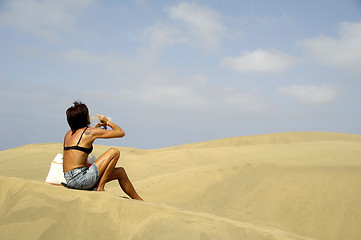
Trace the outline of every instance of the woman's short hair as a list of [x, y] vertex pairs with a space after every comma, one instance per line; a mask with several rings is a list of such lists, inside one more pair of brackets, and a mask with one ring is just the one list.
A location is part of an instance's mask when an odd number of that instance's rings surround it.
[[79, 101], [75, 101], [73, 106], [69, 107], [66, 112], [67, 118], [68, 123], [73, 133], [79, 129], [85, 127], [86, 127], [90, 124], [89, 119], [89, 113], [88, 109], [86, 105]]

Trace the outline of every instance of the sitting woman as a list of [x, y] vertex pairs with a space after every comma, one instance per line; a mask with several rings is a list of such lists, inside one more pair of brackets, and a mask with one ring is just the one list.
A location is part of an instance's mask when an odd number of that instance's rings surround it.
[[[113, 147], [104, 153], [88, 168], [86, 164], [88, 156], [93, 150], [93, 142], [98, 138], [120, 138], [125, 136], [124, 131], [117, 125], [102, 115], [98, 115], [100, 122], [96, 127], [89, 127], [90, 122], [89, 113], [87, 106], [80, 102], [74, 102], [74, 106], [67, 109], [66, 113], [68, 123], [71, 129], [66, 134], [64, 140], [63, 163], [63, 169], [67, 187], [78, 189], [95, 189], [98, 191], [104, 191], [104, 187], [106, 183], [113, 180], [117, 180], [125, 193], [133, 199], [142, 200], [135, 190], [132, 184], [128, 178], [124, 168], [120, 167], [115, 167], [120, 156], [120, 151]], [[113, 130], [106, 130], [99, 127], [108, 126]]]

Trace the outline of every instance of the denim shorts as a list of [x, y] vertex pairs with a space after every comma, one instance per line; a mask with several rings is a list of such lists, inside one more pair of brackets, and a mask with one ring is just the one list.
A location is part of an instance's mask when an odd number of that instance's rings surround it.
[[86, 166], [78, 168], [76, 168], [70, 171], [66, 172], [64, 172], [64, 177], [66, 181], [67, 186], [71, 188], [80, 189], [90, 189], [96, 186], [97, 183], [99, 178], [99, 172], [97, 167], [96, 164], [92, 164], [89, 168]]

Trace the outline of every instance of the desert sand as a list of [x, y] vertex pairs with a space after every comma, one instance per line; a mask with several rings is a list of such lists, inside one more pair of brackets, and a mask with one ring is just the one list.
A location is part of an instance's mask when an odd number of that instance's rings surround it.
[[[159, 149], [147, 150], [119, 147], [122, 156], [117, 165], [124, 167], [138, 192], [146, 201], [129, 200], [119, 187], [117, 182], [112, 182], [106, 185], [106, 192], [94, 192], [73, 190], [44, 183], [52, 160], [56, 154], [62, 152], [62, 143], [36, 144], [28, 145], [0, 152], [0, 239], [168, 239], [202, 239], [292, 240], [307, 239], [332, 240], [361, 240], [361, 135], [315, 132], [294, 132], [230, 138]], [[99, 156], [108, 149], [108, 146], [95, 145], [93, 154]]]

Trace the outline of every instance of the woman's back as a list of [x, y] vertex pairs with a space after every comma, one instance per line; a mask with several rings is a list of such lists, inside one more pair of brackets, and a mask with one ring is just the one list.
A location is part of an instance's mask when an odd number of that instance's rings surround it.
[[64, 141], [63, 164], [63, 171], [66, 172], [71, 170], [75, 168], [82, 167], [86, 165], [88, 155], [92, 150], [92, 144], [94, 139], [90, 137], [91, 130], [87, 128], [82, 128], [73, 133], [71, 129], [65, 136]]

